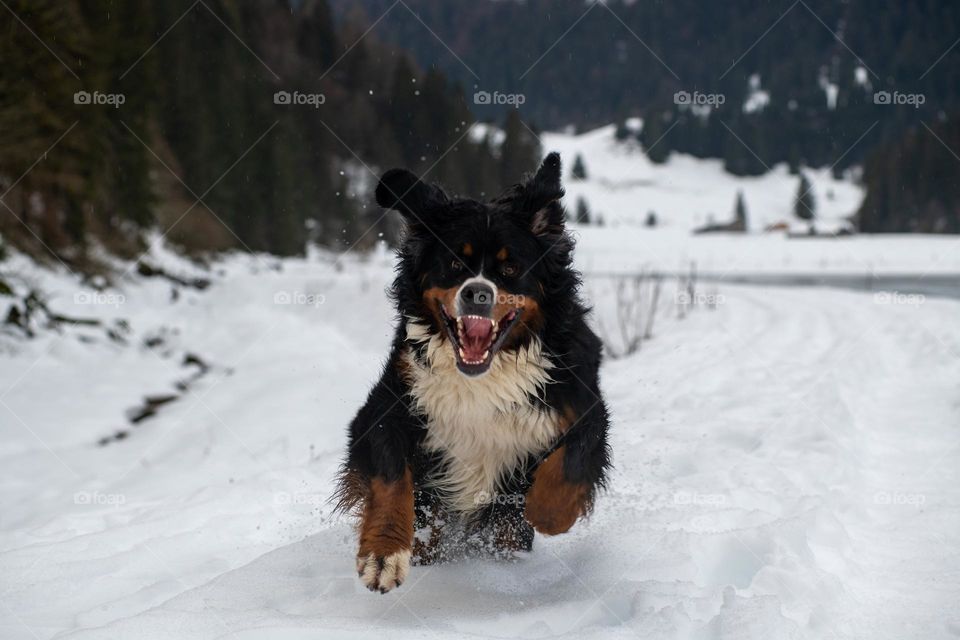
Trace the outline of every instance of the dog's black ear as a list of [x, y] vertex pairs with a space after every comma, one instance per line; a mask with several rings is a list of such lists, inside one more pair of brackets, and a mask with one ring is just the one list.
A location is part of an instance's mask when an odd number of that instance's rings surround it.
[[383, 174], [375, 191], [376, 201], [381, 207], [398, 211], [412, 224], [425, 225], [429, 219], [435, 215], [439, 207], [447, 202], [447, 195], [438, 187], [424, 182], [411, 172], [405, 169], [392, 169]]
[[563, 232], [565, 213], [559, 201], [565, 193], [561, 185], [561, 161], [558, 152], [551, 152], [546, 157], [533, 177], [525, 182], [522, 188], [522, 210], [529, 218], [530, 229], [536, 236], [554, 236]]
[[528, 189], [532, 188], [541, 190], [546, 193], [553, 194], [558, 198], [562, 195], [561, 178], [561, 160], [558, 152], [550, 152], [542, 162], [533, 179], [528, 184]]

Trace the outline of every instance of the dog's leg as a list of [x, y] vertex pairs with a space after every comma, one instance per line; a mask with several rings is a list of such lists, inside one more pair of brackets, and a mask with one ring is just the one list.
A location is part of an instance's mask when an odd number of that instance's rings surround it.
[[532, 485], [527, 493], [524, 514], [526, 519], [538, 532], [548, 535], [554, 535], [566, 532], [580, 516], [585, 514], [589, 508], [590, 488], [586, 483], [569, 481], [564, 473], [564, 459], [566, 455], [566, 447], [564, 446], [551, 453], [539, 466], [534, 473]]
[[360, 525], [360, 541], [357, 562], [358, 575], [369, 590], [379, 590], [382, 594], [401, 585], [409, 570], [414, 534], [414, 493], [411, 473], [408, 467], [399, 479], [387, 481], [377, 476], [371, 479]]
[[594, 402], [587, 411], [578, 417], [573, 409], [567, 410], [567, 417], [570, 425], [563, 437], [563, 444], [544, 459], [534, 471], [532, 484], [527, 493], [524, 514], [528, 522], [540, 533], [551, 535], [567, 532], [577, 519], [590, 511], [596, 489], [604, 484], [606, 471], [609, 466], [609, 450], [607, 444], [607, 433], [608, 421], [606, 409], [602, 402]]
[[409, 569], [414, 533], [414, 472], [410, 460], [422, 423], [410, 411], [404, 399], [408, 390], [402, 379], [402, 361], [395, 350], [378, 383], [371, 390], [367, 400], [350, 424], [348, 453], [337, 494], [339, 510], [360, 515], [359, 544], [356, 565], [360, 578], [369, 589], [385, 593], [401, 584]]

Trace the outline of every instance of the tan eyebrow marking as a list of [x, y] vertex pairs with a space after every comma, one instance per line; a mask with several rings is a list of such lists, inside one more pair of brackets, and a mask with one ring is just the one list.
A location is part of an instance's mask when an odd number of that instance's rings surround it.
[[473, 248], [471, 243], [468, 243], [464, 244], [462, 252], [465, 256], [469, 257], [473, 255]]
[[508, 251], [506, 247], [502, 247], [496, 255], [496, 258], [501, 261], [503, 261], [507, 259], [508, 255]]

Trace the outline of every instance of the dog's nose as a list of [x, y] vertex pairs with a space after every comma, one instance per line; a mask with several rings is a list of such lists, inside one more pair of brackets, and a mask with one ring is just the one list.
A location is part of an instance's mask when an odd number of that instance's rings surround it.
[[494, 292], [491, 286], [480, 282], [472, 282], [463, 286], [460, 293], [459, 307], [462, 315], [477, 315], [486, 317], [490, 317], [494, 304]]

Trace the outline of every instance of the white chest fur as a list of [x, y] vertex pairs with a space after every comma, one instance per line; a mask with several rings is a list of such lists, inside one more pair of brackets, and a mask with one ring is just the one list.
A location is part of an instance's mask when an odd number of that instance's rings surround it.
[[426, 363], [418, 362], [409, 349], [404, 353], [413, 397], [428, 426], [424, 446], [431, 451], [440, 453], [445, 461], [442, 471], [428, 480], [445, 495], [450, 507], [462, 512], [474, 511], [493, 495], [501, 481], [513, 473], [521, 472], [527, 456], [545, 451], [559, 434], [559, 413], [530, 404], [530, 395], [539, 396], [550, 380], [548, 370], [552, 365], [542, 353], [538, 342], [516, 353], [495, 355], [489, 371], [481, 377], [468, 378], [459, 373], [450, 346], [438, 336], [429, 334], [424, 325], [410, 321], [407, 326], [408, 341], [427, 342]]

